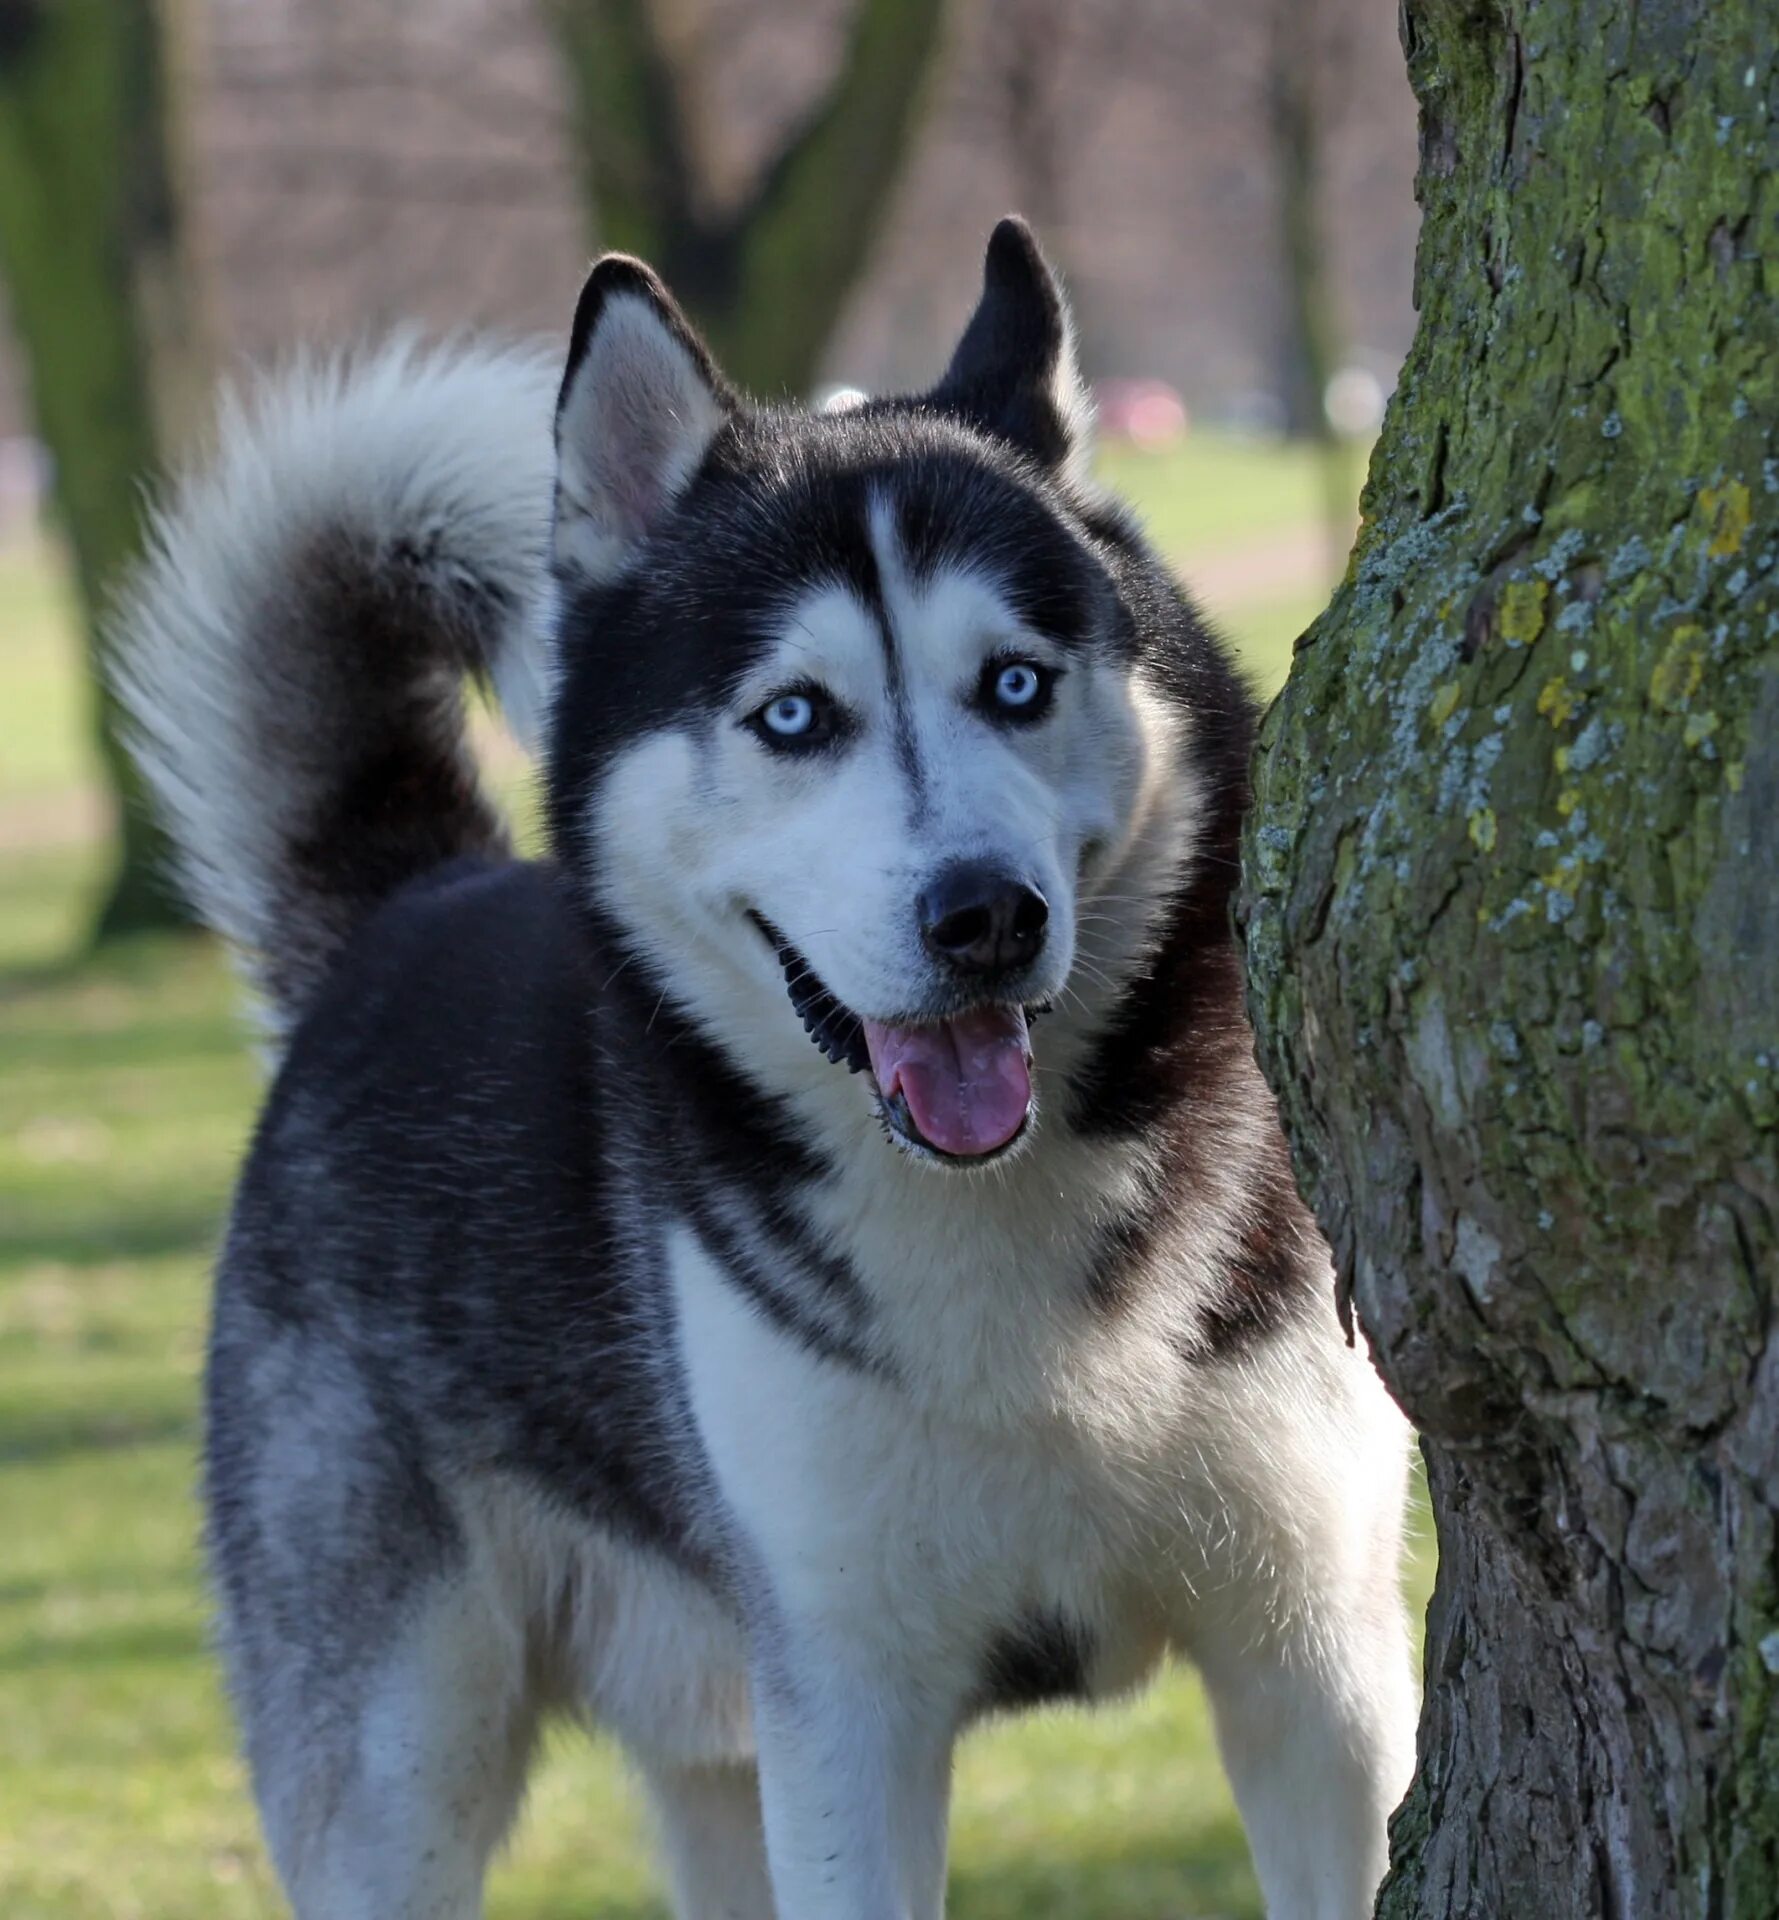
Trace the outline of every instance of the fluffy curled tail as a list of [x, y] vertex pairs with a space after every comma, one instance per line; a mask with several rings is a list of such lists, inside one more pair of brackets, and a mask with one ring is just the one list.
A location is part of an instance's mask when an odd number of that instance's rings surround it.
[[215, 460], [177, 486], [156, 516], [149, 556], [117, 607], [113, 652], [119, 689], [134, 718], [134, 748], [178, 846], [181, 883], [200, 914], [240, 950], [279, 1027], [294, 1020], [355, 927], [391, 892], [442, 860], [505, 850], [506, 832], [480, 789], [462, 726], [465, 674], [490, 677], [520, 728], [542, 684], [532, 615], [543, 577], [550, 500], [553, 375], [542, 358], [481, 345], [422, 350], [403, 340], [368, 356], [299, 368], [225, 408]]

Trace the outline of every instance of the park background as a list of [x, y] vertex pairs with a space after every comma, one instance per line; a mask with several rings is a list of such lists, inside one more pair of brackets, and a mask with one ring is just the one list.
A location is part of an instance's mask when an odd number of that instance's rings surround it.
[[[1269, 692], [1345, 560], [1368, 437], [1412, 327], [1414, 117], [1388, 0], [954, 0], [945, 8], [872, 0], [509, 0], [65, 0], [70, 14], [147, 11], [164, 63], [168, 176], [177, 192], [177, 370], [156, 398], [158, 456], [201, 443], [213, 379], [402, 321], [560, 334], [592, 247], [642, 225], [582, 131], [587, 79], [572, 64], [576, 33], [642, 20], [670, 92], [685, 207], [704, 233], [732, 230], [781, 158], [821, 120], [876, 19], [922, 38], [903, 131], [875, 155], [871, 231], [797, 384], [908, 387], [933, 377], [970, 306], [992, 220], [1023, 209], [1068, 277], [1107, 426], [1102, 464]], [[208, 1262], [262, 1079], [225, 962], [210, 944], [178, 929], [101, 930], [117, 867], [117, 809], [94, 738], [92, 584], [73, 567], [56, 463], [40, 441], [43, 325], [4, 330], [8, 280], [0, 274], [0, 1913], [13, 1920], [276, 1915], [283, 1910], [265, 1861], [206, 1639], [194, 1485]], [[1180, 1674], [1126, 1710], [1025, 1720], [974, 1736], [961, 1758], [952, 1879], [958, 1920], [1251, 1918], [1259, 1903], [1197, 1684]], [[663, 1915], [639, 1815], [609, 1745], [558, 1736], [489, 1900], [496, 1918]], [[131, 155], [66, 131], [106, 93], [76, 62], [47, 139], [10, 30], [34, 0], [0, 0], [0, 258], [25, 296], [20, 205], [54, 237], [89, 167], [116, 188]], [[496, 777], [524, 818], [529, 770], [491, 721], [481, 731]], [[1424, 1526], [1407, 1575], [1418, 1607], [1431, 1579]], [[68, 334], [103, 341], [105, 314], [65, 311]]]

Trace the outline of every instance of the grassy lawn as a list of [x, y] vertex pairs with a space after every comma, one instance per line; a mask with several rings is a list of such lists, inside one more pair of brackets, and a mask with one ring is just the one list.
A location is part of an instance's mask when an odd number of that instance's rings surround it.
[[[207, 1261], [258, 1086], [220, 956], [200, 941], [143, 941], [71, 962], [101, 863], [98, 849], [57, 823], [57, 802], [88, 779], [80, 739], [80, 693], [63, 597], [43, 562], [0, 557], [0, 830], [0, 966], [0, 1729], [0, 1913], [7, 1920], [228, 1920], [283, 1912], [264, 1861], [206, 1642], [193, 1487]], [[1099, 1716], [1057, 1714], [972, 1738], [960, 1760], [952, 1910], [964, 1920], [1150, 1920], [1257, 1915], [1257, 1899], [1196, 1682], [1176, 1673], [1136, 1706]], [[490, 1912], [506, 1920], [661, 1915], [638, 1811], [610, 1746], [563, 1736], [540, 1771], [523, 1824], [491, 1887]], [[1311, 499], [1289, 455], [1220, 487], [1216, 460], [1198, 451], [1144, 473], [1170, 524], [1188, 524], [1196, 500], [1221, 539], [1261, 535], [1284, 499]], [[1275, 680], [1316, 596], [1300, 592], [1230, 611], [1225, 619], [1263, 675]], [[1409, 1573], [1414, 1594], [1425, 1596], [1431, 1560], [1423, 1544]]]
[[1099, 460], [1100, 474], [1111, 487], [1138, 506], [1151, 537], [1166, 553], [1186, 560], [1221, 543], [1261, 541], [1277, 530], [1315, 521], [1328, 505], [1331, 486], [1343, 507], [1356, 506], [1366, 453], [1355, 443], [1344, 443], [1330, 455], [1308, 443], [1279, 444], [1270, 440], [1206, 432], [1193, 435], [1178, 447], [1150, 450], [1127, 444], [1106, 447]]

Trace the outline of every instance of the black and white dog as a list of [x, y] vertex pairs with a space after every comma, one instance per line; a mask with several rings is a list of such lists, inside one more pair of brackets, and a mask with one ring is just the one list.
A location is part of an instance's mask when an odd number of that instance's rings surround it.
[[[1384, 1869], [1386, 1819], [1411, 1770], [1414, 1691], [1397, 1579], [1406, 1430], [1332, 1314], [1327, 1254], [1295, 1193], [1275, 1115], [1253, 1061], [1228, 913], [1255, 704], [1128, 516], [1094, 490], [1067, 310], [1028, 230], [1010, 220], [990, 240], [982, 301], [934, 390], [823, 414], [747, 403], [645, 266], [607, 257], [585, 285], [550, 429], [552, 377], [519, 354], [405, 347], [277, 384], [226, 420], [217, 463], [174, 496], [122, 625], [143, 758], [183, 850], [187, 886], [257, 979], [282, 1053], [221, 1256], [208, 1382], [209, 1537], [227, 1657], [270, 1846], [303, 1920], [467, 1920], [519, 1796], [540, 1719], [579, 1714], [615, 1732], [647, 1783], [681, 1915], [701, 1920], [933, 1920], [942, 1910], [952, 1746], [979, 1714], [1133, 1688], [1171, 1648], [1198, 1663], [1275, 1920], [1360, 1920]], [[520, 861], [477, 785], [461, 727], [465, 676], [547, 716], [548, 859]]]

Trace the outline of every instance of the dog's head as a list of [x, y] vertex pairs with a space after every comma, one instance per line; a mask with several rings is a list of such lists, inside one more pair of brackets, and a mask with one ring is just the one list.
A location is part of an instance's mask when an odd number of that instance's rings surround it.
[[595, 266], [579, 303], [558, 410], [554, 558], [560, 609], [550, 808], [557, 849], [660, 990], [760, 1081], [877, 1113], [899, 1145], [932, 1160], [980, 1164], [1018, 1143], [1034, 1119], [1031, 1018], [1136, 967], [1151, 930], [1112, 883], [1147, 835], [1173, 864], [1190, 825], [1154, 825], [1182, 716], [1161, 697], [1117, 556], [1134, 543], [1084, 483], [1088, 413], [1062, 294], [1026, 227], [1006, 220], [990, 240], [981, 300], [941, 381], [927, 394], [821, 412], [754, 407], [739, 399], [662, 285], [640, 262], [613, 256]]

